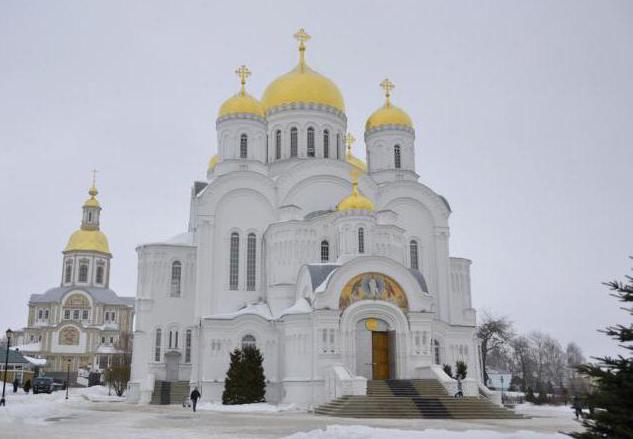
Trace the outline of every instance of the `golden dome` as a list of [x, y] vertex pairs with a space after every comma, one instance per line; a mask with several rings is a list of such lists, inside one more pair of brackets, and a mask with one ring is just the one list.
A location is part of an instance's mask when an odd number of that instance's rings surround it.
[[89, 191], [90, 198], [87, 199], [84, 204], [84, 207], [100, 207], [100, 205], [97, 199], [96, 198], [96, 194], [97, 196], [98, 192], [94, 183], [93, 181], [93, 184]]
[[87, 230], [79, 229], [71, 235], [63, 252], [74, 251], [95, 251], [107, 254], [110, 254], [109, 246], [107, 238], [104, 233], [99, 230]]
[[251, 114], [264, 118], [264, 109], [259, 101], [245, 92], [245, 87], [246, 79], [251, 73], [245, 65], [243, 65], [234, 72], [240, 77], [241, 83], [241, 89], [239, 93], [231, 97], [224, 102], [219, 109], [218, 118], [234, 114]]
[[305, 47], [304, 43], [311, 37], [302, 30], [293, 35], [299, 40], [300, 62], [294, 69], [274, 80], [264, 91], [261, 101], [266, 111], [281, 105], [298, 103], [327, 105], [343, 112], [345, 111], [344, 101], [341, 93], [337, 86], [328, 78], [311, 69], [305, 62], [304, 57]]
[[208, 172], [210, 172], [214, 169], [217, 164], [219, 160], [219, 158], [218, 154], [215, 154], [209, 161], [208, 168]]
[[390, 91], [396, 86], [387, 79], [386, 79], [379, 84], [385, 91], [386, 101], [383, 106], [370, 115], [366, 122], [365, 129], [367, 131], [381, 126], [390, 125], [404, 126], [409, 128], [413, 128], [413, 124], [409, 115], [403, 110], [391, 103], [390, 98]]
[[346, 197], [338, 203], [337, 208], [338, 211], [351, 210], [365, 210], [370, 211], [374, 210], [374, 206], [371, 200], [370, 200], [358, 191], [358, 172], [353, 171], [352, 174], [353, 179], [352, 182], [352, 194]]

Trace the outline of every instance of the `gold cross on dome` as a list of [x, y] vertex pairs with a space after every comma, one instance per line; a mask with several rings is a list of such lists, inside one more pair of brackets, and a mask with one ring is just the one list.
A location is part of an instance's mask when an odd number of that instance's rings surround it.
[[241, 84], [241, 91], [243, 95], [245, 92], [245, 86], [246, 80], [250, 75], [251, 77], [251, 72], [247, 67], [246, 65], [241, 65], [235, 72], [238, 76], [240, 78]]
[[350, 149], [351, 149], [352, 144], [354, 143], [356, 139], [355, 138], [352, 134], [348, 132], [345, 136], [345, 142], [349, 150]]
[[306, 31], [302, 28], [301, 28], [292, 36], [300, 42], [300, 49], [305, 47], [304, 43], [310, 40], [311, 36], [305, 32]]
[[386, 78], [380, 83], [380, 87], [384, 90], [386, 98], [388, 104], [390, 103], [391, 89], [392, 91], [395, 87], [395, 83], [394, 85], [388, 78]]
[[92, 186], [95, 187], [96, 185], [96, 173], [99, 172], [95, 169], [93, 169], [92, 172], [93, 176], [92, 181]]

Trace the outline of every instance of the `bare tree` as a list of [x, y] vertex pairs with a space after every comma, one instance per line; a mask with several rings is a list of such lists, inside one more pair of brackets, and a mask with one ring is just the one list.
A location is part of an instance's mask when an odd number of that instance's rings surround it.
[[481, 341], [482, 369], [483, 369], [484, 381], [487, 385], [489, 379], [487, 371], [487, 359], [490, 352], [494, 350], [501, 350], [506, 349], [508, 343], [513, 336], [512, 324], [506, 317], [497, 317], [485, 311], [477, 332], [478, 336]]
[[521, 390], [525, 392], [529, 387], [533, 385], [532, 381], [534, 377], [535, 362], [534, 357], [534, 351], [530, 340], [524, 336], [517, 336], [511, 342], [513, 366], [513, 372], [521, 377]]

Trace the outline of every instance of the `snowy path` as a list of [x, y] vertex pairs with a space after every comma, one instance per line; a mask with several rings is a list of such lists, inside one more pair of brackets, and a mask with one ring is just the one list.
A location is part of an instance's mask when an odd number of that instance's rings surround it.
[[475, 438], [506, 439], [556, 439], [565, 437], [555, 432], [576, 430], [580, 425], [571, 419], [571, 409], [522, 407], [521, 412], [538, 417], [522, 420], [396, 420], [374, 419], [361, 420], [316, 416], [288, 407], [284, 413], [274, 412], [270, 406], [256, 407], [257, 412], [247, 412], [242, 409], [235, 413], [227, 413], [223, 408], [210, 405], [195, 414], [179, 406], [144, 406], [130, 405], [113, 397], [108, 397], [106, 389], [93, 388], [88, 390], [72, 389], [70, 399], [65, 401], [63, 391], [51, 395], [9, 394], [6, 408], [0, 408], [0, 429], [3, 439], [42, 438], [53, 439], [73, 437], [97, 439], [126, 439], [130, 438], [149, 439], [177, 438], [182, 439], [215, 438], [277, 438], [289, 436], [293, 439], [374, 439], [387, 437], [395, 439], [452, 439]]

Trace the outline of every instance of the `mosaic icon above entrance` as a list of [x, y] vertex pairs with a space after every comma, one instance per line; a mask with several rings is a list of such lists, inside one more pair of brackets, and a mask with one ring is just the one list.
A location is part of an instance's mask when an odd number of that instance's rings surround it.
[[399, 307], [404, 310], [408, 309], [408, 304], [406, 296], [397, 282], [388, 276], [380, 273], [372, 272], [360, 274], [352, 278], [344, 287], [341, 294], [339, 302], [339, 309], [344, 310], [353, 303], [362, 300], [379, 300], [391, 303]]

